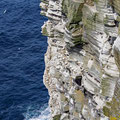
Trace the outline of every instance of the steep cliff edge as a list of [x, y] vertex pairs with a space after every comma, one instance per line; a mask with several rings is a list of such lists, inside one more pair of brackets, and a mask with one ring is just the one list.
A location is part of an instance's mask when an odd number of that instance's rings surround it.
[[40, 4], [42, 14], [48, 17], [48, 21], [43, 24], [42, 31], [43, 35], [48, 36], [48, 47], [47, 51], [45, 55], [45, 64], [46, 66], [44, 74], [44, 84], [48, 89], [50, 97], [49, 103], [53, 120], [120, 120], [120, 79], [119, 75], [120, 71], [120, 6], [120, 0], [42, 0]]

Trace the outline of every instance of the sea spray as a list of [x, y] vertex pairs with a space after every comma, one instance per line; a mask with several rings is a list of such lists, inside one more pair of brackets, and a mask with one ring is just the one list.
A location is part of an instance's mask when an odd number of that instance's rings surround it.
[[39, 108], [39, 110], [37, 106], [36, 108], [32, 106], [33, 107], [29, 106], [27, 110], [27, 112], [23, 115], [25, 116], [25, 120], [50, 120], [50, 108], [49, 110], [48, 104], [44, 104], [46, 105], [42, 105], [44, 106]]

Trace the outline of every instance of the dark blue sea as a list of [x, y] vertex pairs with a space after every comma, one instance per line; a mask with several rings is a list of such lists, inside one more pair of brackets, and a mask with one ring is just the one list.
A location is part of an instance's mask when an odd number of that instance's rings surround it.
[[0, 120], [48, 120], [49, 115], [48, 100], [49, 99], [48, 92], [43, 83], [43, 75], [45, 67], [44, 60], [44, 55], [46, 51], [47, 47], [47, 38], [41, 35], [41, 27], [43, 23], [48, 19], [40, 15], [39, 0], [0, 0]]

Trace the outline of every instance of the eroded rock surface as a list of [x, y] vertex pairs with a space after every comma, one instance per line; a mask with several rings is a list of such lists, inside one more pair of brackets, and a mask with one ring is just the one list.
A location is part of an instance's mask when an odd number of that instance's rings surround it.
[[44, 84], [48, 89], [50, 97], [49, 103], [53, 120], [116, 120], [120, 120], [120, 79], [119, 75], [120, 71], [120, 6], [120, 0], [42, 0], [40, 4], [42, 14], [48, 17], [48, 21], [43, 24], [42, 31], [43, 35], [48, 36], [48, 47], [47, 51], [45, 55], [45, 64], [46, 66], [44, 74]]

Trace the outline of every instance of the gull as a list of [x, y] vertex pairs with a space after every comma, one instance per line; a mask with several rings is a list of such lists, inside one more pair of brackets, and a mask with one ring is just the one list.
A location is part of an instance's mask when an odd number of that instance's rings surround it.
[[8, 10], [4, 10], [4, 15], [7, 11]]

